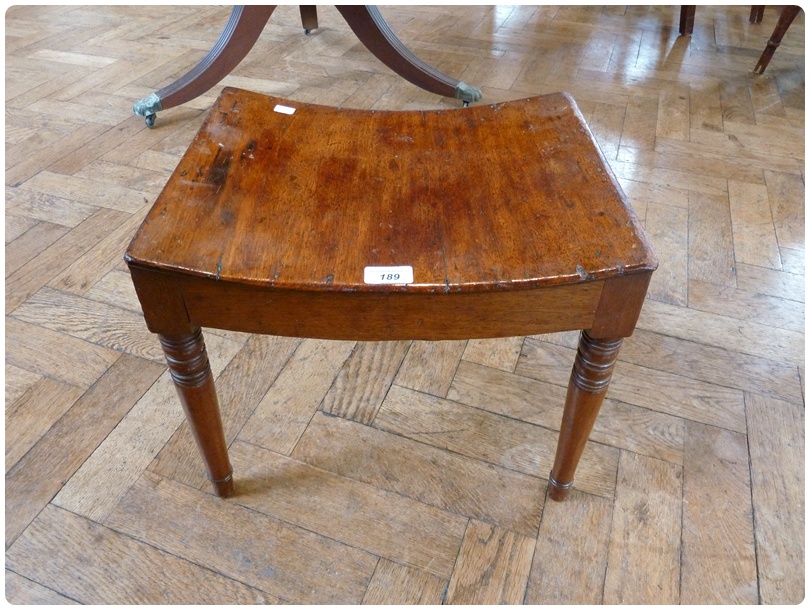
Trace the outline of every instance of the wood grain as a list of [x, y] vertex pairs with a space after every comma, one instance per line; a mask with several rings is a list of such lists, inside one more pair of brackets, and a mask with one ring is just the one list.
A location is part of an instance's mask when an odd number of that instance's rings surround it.
[[537, 539], [525, 602], [529, 604], [600, 604], [602, 599], [613, 510], [613, 501], [582, 493], [573, 490], [565, 504], [550, 502], [546, 503]]
[[290, 455], [319, 407], [341, 368], [351, 353], [354, 342], [342, 342], [309, 340], [301, 344], [287, 365], [258, 405], [239, 436], [243, 440], [251, 442], [285, 455]]
[[466, 361], [510, 372], [514, 371], [521, 349], [523, 341], [523, 337], [510, 337], [497, 339], [478, 339], [468, 341], [462, 357]]
[[446, 604], [519, 604], [523, 601], [534, 550], [534, 540], [483, 522], [471, 520], [467, 528], [456, 565], [447, 591]]
[[238, 488], [238, 503], [259, 512], [280, 518], [285, 521], [384, 558], [445, 579], [450, 578], [464, 531], [465, 519], [393, 493], [321, 470], [308, 465], [238, 441], [233, 450], [234, 468], [244, 476]]
[[682, 512], [681, 503], [672, 490], [680, 488], [682, 476], [681, 467], [654, 459], [623, 452], [620, 459], [610, 545], [608, 552], [608, 565], [605, 579], [603, 604], [625, 603], [672, 604], [679, 602], [681, 520]]
[[29, 390], [36, 382], [42, 379], [42, 376], [25, 370], [10, 364], [6, 364], [4, 372], [5, 374], [5, 400], [7, 409]]
[[[755, 604], [759, 601], [756, 580], [756, 560], [754, 548], [753, 516], [748, 500], [751, 494], [748, 458], [744, 435], [689, 422], [684, 450], [684, 482], [683, 541], [681, 577], [681, 603], [702, 604], [726, 600], [742, 604]], [[734, 557], [734, 562], [725, 562], [719, 558]]]
[[11, 318], [7, 318], [5, 327], [6, 337], [6, 362], [35, 373], [53, 378], [64, 383], [88, 389], [121, 355], [110, 349], [89, 343], [48, 329]]
[[64, 415], [50, 427], [47, 433], [6, 473], [6, 545], [11, 544], [58, 492], [157, 378], [162, 368], [153, 363], [125, 355], [112, 365], [90, 389], [82, 395]]
[[433, 605], [441, 604], [447, 587], [446, 582], [436, 577], [402, 565], [381, 558], [374, 573], [363, 601], [363, 605], [414, 605], [418, 604]]
[[341, 369], [332, 386], [324, 398], [322, 410], [327, 413], [367, 424], [372, 422], [410, 346], [410, 342], [359, 342]]
[[663, 262], [653, 277], [648, 291], [649, 298], [677, 305], [686, 305], [687, 300], [688, 236], [688, 214], [686, 210], [671, 206], [651, 204], [647, 206], [645, 227], [656, 246], [657, 252]]
[[10, 313], [18, 306], [54, 277], [68, 267], [75, 258], [85, 253], [108, 234], [111, 227], [127, 218], [123, 213], [111, 210], [102, 209], [92, 215], [73, 230], [31, 259], [6, 278], [6, 312]]
[[29, 389], [20, 399], [16, 401], [5, 412], [5, 430], [7, 438], [14, 439], [12, 443], [7, 443], [5, 457], [6, 473], [24, 455], [73, 404], [83, 392], [82, 389], [49, 379], [45, 377]]
[[34, 581], [28, 579], [6, 569], [5, 578], [5, 595], [8, 602], [14, 604], [60, 605], [75, 605], [77, 602], [41, 585]]
[[712, 384], [769, 395], [795, 402], [801, 401], [801, 394], [796, 385], [796, 367], [787, 363], [754, 356], [648, 331], [639, 329], [631, 338], [624, 341], [620, 358], [628, 362], [686, 377], [691, 377]]
[[[542, 426], [551, 430], [559, 430], [565, 396], [565, 388], [522, 377], [509, 375], [462, 363], [456, 375], [448, 397], [456, 401], [508, 417]], [[590, 468], [590, 455], [606, 469], [601, 473], [612, 481], [618, 457], [615, 452], [608, 452], [599, 444], [626, 449], [678, 463], [682, 462], [683, 426], [681, 419], [608, 399], [602, 405], [591, 436], [595, 442], [583, 460], [578, 480], [584, 477]], [[613, 490], [611, 482], [605, 490]], [[508, 392], [503, 391], [506, 386], [510, 388]]]
[[779, 270], [781, 265], [771, 209], [766, 188], [762, 185], [757, 185], [739, 181], [729, 181], [729, 197], [735, 245], [735, 258], [739, 262]]
[[163, 353], [152, 334], [144, 327], [141, 316], [133, 312], [91, 301], [48, 287], [43, 287], [18, 308], [14, 311], [13, 318], [30, 324], [34, 324], [86, 342], [158, 362], [163, 362]]
[[[184, 419], [170, 375], [166, 371], [142, 396], [114, 429], [68, 481], [52, 502], [56, 505], [80, 515], [99, 521], [109, 514], [174, 433]], [[215, 336], [210, 336], [207, 342], [211, 352], [211, 367], [215, 375], [219, 374], [238, 350], [239, 346]]]
[[689, 198], [688, 231], [688, 278], [697, 280], [736, 287], [736, 276], [732, 224], [727, 197], [696, 193], [690, 193]]
[[[108, 526], [188, 561], [215, 571], [284, 600], [300, 603], [357, 603], [361, 600], [376, 565], [376, 558], [368, 553], [244, 508], [229, 505], [209, 495], [146, 473], [134, 486], [107, 520]], [[340, 570], [311, 570], [312, 563], [333, 564], [337, 562], [342, 566]], [[167, 517], [156, 521], [152, 516], [159, 513]], [[192, 512], [187, 509], [189, 505], [196, 507]]]
[[[391, 389], [374, 423], [375, 427], [459, 454], [519, 472], [547, 479], [551, 469], [558, 436], [544, 428], [468, 407], [447, 400], [401, 388], [395, 385]], [[612, 496], [615, 478], [616, 452], [592, 443], [578, 473], [577, 482], [578, 488], [601, 495]], [[554, 405], [560, 412], [564, 396]], [[558, 430], [561, 416], [557, 414], [555, 425]]]
[[416, 341], [412, 343], [395, 380], [398, 385], [440, 396], [445, 396], [450, 386], [455, 371], [467, 345], [467, 341], [454, 341], [432, 342]]
[[[743, 392], [664, 372], [659, 370], [619, 361], [613, 376], [608, 393], [610, 398], [677, 417], [683, 417], [740, 431], [745, 429]], [[538, 342], [527, 339], [521, 359], [516, 370], [519, 374], [562, 386], [566, 384], [570, 372], [564, 361], [574, 356], [572, 350]], [[660, 400], [660, 395], [668, 396], [665, 401]]]
[[804, 496], [804, 409], [798, 405], [753, 394], [746, 394], [746, 411], [749, 424], [749, 448], [751, 459], [752, 494], [757, 508], [754, 515], [761, 603], [798, 603], [804, 596], [803, 566], [805, 561], [804, 548], [805, 501]]
[[[122, 604], [133, 603], [147, 604], [170, 602], [174, 600], [194, 600], [198, 603], [234, 603], [261, 604], [281, 601], [266, 593], [188, 561], [56, 507], [48, 506], [7, 553], [7, 568], [30, 579], [39, 580], [52, 570], [59, 576], [51, 583], [56, 592], [84, 604], [95, 604], [106, 600]], [[30, 560], [40, 554], [47, 554], [50, 560], [47, 564]], [[165, 586], [168, 578], [172, 586]]]
[[[356, 480], [375, 485], [456, 514], [472, 515], [528, 536], [536, 535], [543, 499], [543, 482], [535, 478], [447, 452], [337, 418], [316, 414], [293, 453], [293, 458]], [[327, 453], [316, 450], [326, 444], [330, 447]]]

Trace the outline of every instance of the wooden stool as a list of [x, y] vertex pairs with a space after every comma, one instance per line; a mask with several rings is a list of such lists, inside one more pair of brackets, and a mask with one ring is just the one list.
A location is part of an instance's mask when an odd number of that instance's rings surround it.
[[224, 90], [128, 249], [126, 259], [149, 329], [159, 336], [184, 409], [218, 495], [233, 494], [232, 474], [213, 380], [200, 327], [287, 336], [360, 341], [491, 338], [584, 329], [570, 380], [555, 462], [550, 477], [550, 497], [561, 500], [571, 487], [576, 467], [609, 384], [621, 340], [633, 332], [656, 261], [637, 220], [570, 96], [558, 94], [465, 109], [395, 112], [340, 109], [288, 101], [230, 88]]

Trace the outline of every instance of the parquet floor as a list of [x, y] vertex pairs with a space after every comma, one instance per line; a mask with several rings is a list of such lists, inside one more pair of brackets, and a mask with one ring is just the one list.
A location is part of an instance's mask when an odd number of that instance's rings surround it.
[[[14, 603], [725, 603], [795, 603], [804, 598], [804, 16], [798, 16], [764, 76], [750, 73], [776, 22], [779, 9], [768, 7], [762, 25], [748, 24], [748, 7], [699, 7], [693, 37], [677, 37], [678, 7], [390, 7], [382, 12], [409, 47], [440, 70], [483, 87], [488, 103], [564, 89], [574, 95], [662, 259], [636, 332], [624, 345], [611, 389], [581, 464], [574, 495], [563, 505], [546, 500], [546, 485], [576, 336], [540, 336], [491, 341], [367, 344], [272, 338], [211, 331], [207, 334], [237, 475], [238, 496], [225, 502], [210, 495], [155, 338], [146, 331], [122, 258], [125, 246], [196, 131], [218, 91], [161, 114], [153, 131], [131, 113], [132, 102], [171, 82], [195, 64], [214, 43], [229, 14], [227, 7], [13, 7], [6, 12], [6, 343], [6, 596]], [[361, 47], [332, 7], [320, 9], [321, 30], [304, 37], [295, 7], [279, 7], [249, 57], [224, 83], [310, 102], [378, 109], [433, 108], [457, 105], [400, 81]]]

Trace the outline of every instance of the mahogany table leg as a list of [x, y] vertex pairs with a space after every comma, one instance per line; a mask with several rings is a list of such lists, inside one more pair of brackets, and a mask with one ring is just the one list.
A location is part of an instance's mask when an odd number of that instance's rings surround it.
[[801, 9], [799, 6], [786, 6], [783, 10], [772, 35], [768, 42], [766, 47], [755, 67], [754, 72], [761, 74], [764, 72], [787, 30], [790, 25]]
[[196, 442], [203, 457], [211, 481], [218, 496], [225, 497], [233, 495], [232, 469], [228, 455], [214, 382], [201, 330], [198, 328], [190, 334], [176, 336], [158, 335], [176, 388]]
[[137, 114], [145, 117], [148, 126], [153, 127], [156, 112], [177, 106], [191, 100], [208, 91], [232, 71], [248, 53], [254, 45], [276, 6], [252, 6], [235, 6], [223, 31], [215, 45], [197, 66], [176, 81], [134, 104], [133, 111]]
[[376, 6], [337, 5], [337, 8], [359, 40], [383, 63], [400, 76], [417, 86], [433, 93], [462, 100], [466, 103], [478, 101], [483, 97], [480, 89], [447, 76], [428, 65], [418, 58], [399, 40], [383, 18]]
[[317, 5], [300, 5], [299, 9], [301, 17], [302, 25], [307, 35], [311, 33], [311, 31], [317, 29], [319, 26], [318, 22], [317, 9]]
[[696, 10], [696, 5], [682, 5], [680, 10], [679, 27], [679, 35], [691, 35], [693, 32], [694, 22]]
[[574, 474], [608, 388], [622, 339], [597, 339], [590, 336], [587, 331], [582, 331], [578, 349], [569, 383], [555, 459], [549, 481], [549, 495], [552, 500], [563, 501], [572, 487]]

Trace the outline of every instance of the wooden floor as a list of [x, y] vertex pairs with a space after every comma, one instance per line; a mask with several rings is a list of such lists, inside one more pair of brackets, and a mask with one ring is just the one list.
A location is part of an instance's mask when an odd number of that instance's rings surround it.
[[[763, 77], [751, 73], [780, 12], [770, 6], [761, 25], [748, 24], [748, 7], [698, 7], [694, 36], [678, 37], [678, 7], [384, 7], [393, 30], [422, 58], [450, 75], [483, 87], [486, 103], [568, 90], [579, 105], [648, 232], [661, 260], [635, 335], [627, 341], [568, 502], [548, 501], [546, 488], [576, 334], [488, 341], [372, 344], [281, 339], [212, 331], [207, 334], [237, 477], [237, 496], [224, 502], [210, 494], [155, 338], [147, 332], [122, 257], [125, 246], [198, 128], [218, 91], [160, 115], [152, 131], [131, 111], [132, 103], [181, 76], [211, 48], [228, 16], [227, 7], [13, 7], [6, 12], [6, 596], [13, 603], [636, 603], [796, 603], [804, 598], [804, 15], [799, 15]], [[320, 9], [321, 29], [305, 37], [295, 7], [279, 7], [249, 57], [223, 84], [324, 104], [383, 109], [442, 108], [459, 106], [401, 81], [361, 47], [333, 7]]]

